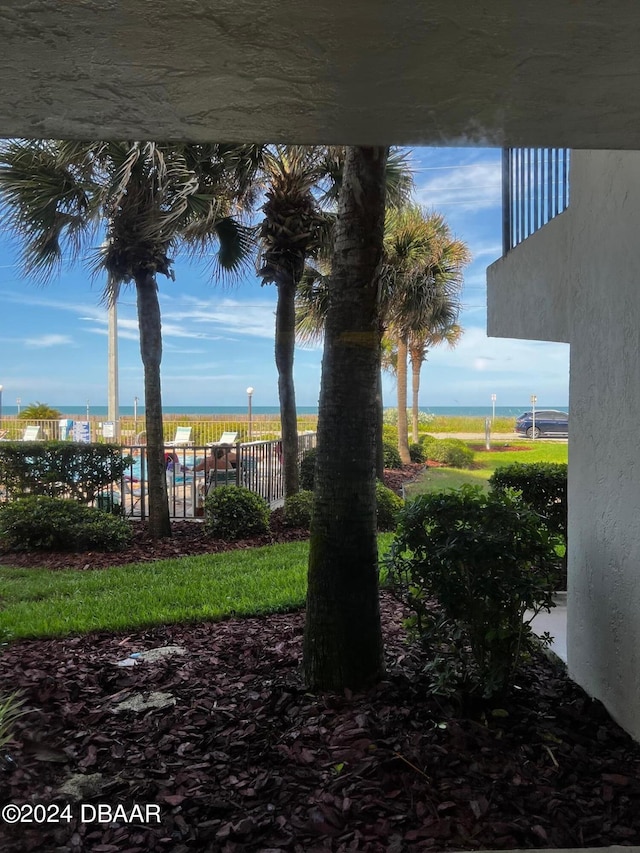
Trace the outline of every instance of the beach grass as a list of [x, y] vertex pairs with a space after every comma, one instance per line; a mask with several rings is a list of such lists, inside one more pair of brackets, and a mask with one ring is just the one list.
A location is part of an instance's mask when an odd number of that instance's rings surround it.
[[[430, 433], [485, 433], [485, 417], [480, 416], [434, 415], [432, 420], [426, 426], [421, 426], [421, 430]], [[491, 426], [491, 433], [514, 433], [515, 417], [507, 417], [501, 416], [494, 419]]]
[[[308, 542], [295, 542], [253, 549], [239, 549], [222, 553], [127, 565], [101, 570], [76, 571], [72, 570], [22, 569], [0, 566], [0, 631], [6, 631], [11, 639], [33, 637], [56, 637], [102, 630], [113, 631], [132, 630], [155, 625], [206, 620], [216, 621], [238, 615], [256, 615], [297, 609], [304, 605], [306, 595]], [[381, 534], [379, 538], [380, 555], [389, 549], [392, 534]]]

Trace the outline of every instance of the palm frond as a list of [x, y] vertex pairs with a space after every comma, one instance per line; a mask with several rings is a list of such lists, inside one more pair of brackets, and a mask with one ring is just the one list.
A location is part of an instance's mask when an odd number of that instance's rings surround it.
[[[24, 272], [43, 282], [59, 269], [63, 256], [77, 257], [88, 240], [94, 235], [97, 225], [97, 216], [95, 198], [97, 188], [93, 182], [90, 168], [75, 168], [60, 145], [54, 141], [13, 140], [0, 146], [0, 198], [2, 202], [1, 225], [12, 233], [21, 246], [21, 259]], [[76, 143], [77, 149], [85, 152], [80, 143]]]
[[307, 264], [296, 292], [296, 336], [302, 343], [318, 343], [322, 338], [329, 305], [329, 279], [326, 266], [314, 266]]

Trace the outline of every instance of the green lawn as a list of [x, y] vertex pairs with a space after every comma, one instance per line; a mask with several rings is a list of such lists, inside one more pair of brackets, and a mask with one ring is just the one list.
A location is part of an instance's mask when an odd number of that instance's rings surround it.
[[[89, 571], [50, 571], [42, 569], [20, 569], [0, 566], [0, 631], [6, 630], [11, 638], [61, 636], [98, 630], [127, 630], [152, 625], [209, 619], [218, 620], [234, 615], [250, 615], [294, 609], [302, 606], [305, 602], [308, 542], [296, 542], [254, 549], [241, 549], [213, 555], [206, 555], [115, 567], [110, 569]], [[387, 550], [391, 540], [391, 533], [379, 536], [380, 554]]]
[[[455, 488], [468, 483], [487, 487], [488, 480], [495, 469], [512, 463], [551, 462], [566, 463], [568, 458], [568, 442], [515, 440], [509, 442], [509, 446], [525, 448], [517, 451], [475, 451], [475, 463], [482, 467], [471, 470], [448, 468], [427, 468], [416, 481], [406, 486], [406, 497], [414, 497], [425, 492]], [[500, 447], [499, 443], [493, 442], [493, 447]], [[479, 442], [466, 442], [475, 446]]]

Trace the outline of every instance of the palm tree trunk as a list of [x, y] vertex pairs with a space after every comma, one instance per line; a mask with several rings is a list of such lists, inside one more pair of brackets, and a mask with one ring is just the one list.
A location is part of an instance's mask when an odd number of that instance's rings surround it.
[[383, 400], [382, 377], [382, 364], [379, 362], [377, 373], [377, 389], [376, 396], [377, 418], [376, 441], [376, 478], [382, 481], [384, 477], [384, 415]]
[[319, 410], [317, 461], [308, 575], [307, 607], [304, 640], [304, 668], [308, 686], [322, 690], [360, 689], [378, 681], [383, 671], [383, 663], [378, 584], [375, 481], [377, 375], [380, 362], [378, 280], [384, 223], [386, 148], [348, 147], [340, 196], [330, 284], [330, 300], [326, 326]]
[[144, 371], [145, 407], [145, 424], [147, 436], [147, 464], [149, 511], [149, 533], [154, 538], [170, 537], [171, 533], [165, 468], [160, 368], [162, 353], [161, 318], [156, 281], [154, 276], [146, 271], [136, 275], [137, 306], [140, 337], [140, 348]]
[[410, 356], [412, 371], [412, 441], [417, 444], [419, 440], [419, 401], [420, 379], [422, 362], [421, 351], [413, 346], [410, 350]]
[[299, 492], [298, 438], [294, 379], [293, 374], [295, 343], [295, 305], [296, 283], [291, 277], [285, 276], [278, 281], [278, 292], [276, 312], [275, 343], [275, 360], [278, 373], [278, 385], [280, 408], [282, 439], [283, 473], [285, 497]]
[[408, 441], [407, 398], [407, 362], [408, 350], [406, 337], [399, 335], [398, 340], [397, 369], [398, 424], [398, 448], [402, 463], [405, 464], [410, 464], [410, 457]]

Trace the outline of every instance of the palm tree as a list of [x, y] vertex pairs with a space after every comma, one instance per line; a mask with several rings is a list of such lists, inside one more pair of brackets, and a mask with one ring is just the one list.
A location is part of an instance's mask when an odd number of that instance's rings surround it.
[[[297, 421], [293, 372], [296, 325], [296, 293], [310, 260], [325, 258], [330, 250], [335, 216], [334, 211], [341, 185], [345, 154], [344, 147], [276, 146], [267, 146], [262, 155], [263, 180], [266, 185], [266, 200], [262, 209], [265, 215], [260, 231], [260, 261], [259, 274], [265, 283], [274, 282], [278, 288], [276, 315], [275, 351], [278, 380], [282, 434], [285, 495], [293, 494], [299, 489], [298, 472]], [[387, 190], [391, 203], [405, 202], [413, 184], [405, 152], [396, 151], [388, 159], [386, 170]]]
[[[380, 276], [380, 296], [379, 325], [380, 345], [388, 337], [394, 344], [396, 362], [400, 364], [398, 372], [398, 416], [399, 448], [403, 461], [409, 462], [407, 410], [407, 354], [410, 339], [421, 334], [441, 335], [457, 321], [459, 310], [459, 293], [462, 281], [461, 270], [469, 258], [468, 250], [461, 241], [453, 240], [443, 217], [438, 214], [427, 214], [415, 205], [389, 205], [385, 220], [384, 253]], [[308, 266], [299, 288], [297, 300], [297, 331], [301, 340], [315, 340], [321, 336], [329, 304], [329, 266], [326, 262], [315, 267]], [[382, 360], [378, 371], [377, 446], [376, 468], [379, 478], [383, 477], [382, 402]]]
[[462, 269], [470, 258], [468, 249], [462, 241], [453, 239], [448, 225], [441, 214], [425, 212], [419, 205], [408, 205], [402, 208], [388, 211], [385, 224], [385, 256], [381, 276], [387, 301], [388, 334], [393, 338], [397, 347], [398, 445], [403, 464], [410, 463], [407, 414], [407, 366], [409, 343], [412, 336], [427, 332], [440, 335], [457, 322], [460, 309], [459, 296], [462, 285]]
[[277, 370], [281, 420], [285, 495], [295, 494], [299, 488], [297, 419], [293, 373], [295, 338], [295, 294], [308, 258], [318, 252], [321, 246], [327, 242], [330, 225], [329, 219], [322, 211], [314, 190], [322, 178], [321, 163], [322, 149], [302, 146], [271, 146], [264, 151], [262, 165], [267, 185], [266, 200], [262, 209], [265, 215], [260, 231], [260, 264], [258, 272], [264, 283], [274, 282], [278, 288], [275, 336], [275, 357]]
[[419, 437], [419, 399], [421, 368], [427, 357], [428, 352], [434, 347], [446, 343], [452, 348], [456, 346], [464, 332], [458, 322], [443, 326], [440, 330], [425, 329], [410, 333], [408, 344], [408, 348], [412, 371], [412, 441], [417, 444]]
[[382, 644], [378, 592], [375, 484], [376, 410], [376, 380], [380, 358], [378, 273], [381, 261], [385, 203], [385, 172], [387, 148], [348, 148], [346, 154], [329, 287], [319, 411], [317, 461], [309, 560], [307, 604], [304, 638], [304, 669], [308, 686], [321, 690], [362, 689], [378, 680], [383, 670]]
[[3, 203], [3, 222], [22, 243], [22, 263], [25, 273], [47, 280], [59, 269], [64, 253], [72, 258], [85, 257], [105, 231], [107, 237], [94, 255], [94, 270], [107, 273], [104, 300], [116, 300], [120, 286], [133, 283], [136, 289], [141, 353], [144, 369], [149, 495], [149, 531], [155, 538], [171, 535], [165, 475], [160, 370], [162, 343], [157, 274], [174, 279], [172, 254], [184, 240], [197, 251], [218, 243], [217, 261], [220, 269], [238, 271], [251, 246], [250, 234], [232, 215], [237, 200], [248, 188], [256, 164], [254, 146], [193, 145], [127, 141], [113, 142], [17, 141], [5, 142], [0, 149], [0, 197]]

